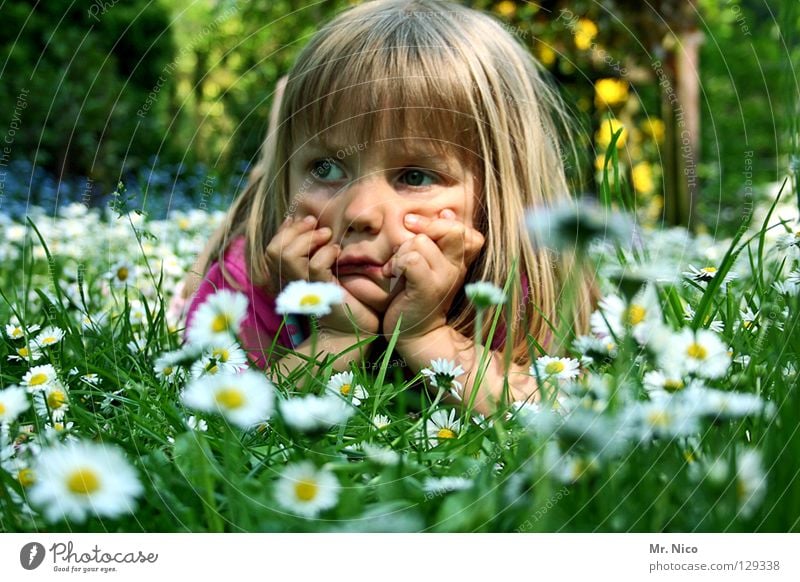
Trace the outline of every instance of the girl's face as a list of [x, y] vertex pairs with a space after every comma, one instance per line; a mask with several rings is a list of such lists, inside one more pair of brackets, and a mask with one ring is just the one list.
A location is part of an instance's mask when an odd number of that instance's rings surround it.
[[294, 197], [292, 203], [295, 216], [314, 215], [318, 220], [317, 228], [329, 227], [333, 232], [330, 242], [341, 245], [339, 257], [332, 270], [342, 285], [358, 300], [379, 312], [384, 312], [393, 295], [396, 281], [382, 274], [381, 268], [391, 257], [398, 246], [415, 235], [405, 228], [406, 215], [414, 214], [437, 219], [445, 209], [455, 214], [455, 218], [472, 228], [476, 191], [475, 175], [454, 156], [443, 156], [434, 152], [425, 139], [406, 139], [353, 145], [309, 142], [297, 151], [289, 162], [290, 190]]

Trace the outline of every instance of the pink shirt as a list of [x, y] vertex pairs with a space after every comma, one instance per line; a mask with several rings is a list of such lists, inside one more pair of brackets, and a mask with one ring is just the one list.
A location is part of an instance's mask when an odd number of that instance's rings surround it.
[[[240, 334], [244, 348], [251, 360], [260, 368], [265, 368], [268, 362], [266, 355], [269, 351], [274, 337], [278, 334], [276, 344], [291, 349], [299, 345], [311, 333], [306, 317], [287, 316], [287, 323], [281, 328], [283, 316], [276, 314], [275, 301], [263, 288], [253, 285], [247, 272], [247, 265], [244, 254], [245, 238], [241, 235], [231, 242], [224, 255], [224, 262], [227, 271], [241, 289], [237, 290], [224, 279], [219, 264], [214, 261], [197, 291], [192, 298], [186, 317], [186, 330], [190, 327], [195, 312], [208, 296], [221, 289], [227, 289], [244, 293], [249, 301], [247, 314], [242, 323]], [[503, 346], [505, 339], [505, 327], [500, 323], [493, 338], [491, 349], [496, 350]], [[524, 301], [528, 300], [529, 289], [525, 275], [523, 275]]]

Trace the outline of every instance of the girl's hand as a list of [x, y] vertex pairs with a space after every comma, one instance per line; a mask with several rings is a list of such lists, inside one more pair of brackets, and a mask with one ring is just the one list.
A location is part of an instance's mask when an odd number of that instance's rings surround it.
[[447, 313], [458, 290], [462, 287], [467, 270], [479, 253], [485, 240], [481, 233], [459, 221], [451, 210], [447, 209], [440, 213], [440, 218], [431, 219], [417, 215], [406, 215], [405, 227], [417, 235], [402, 244], [391, 259], [384, 267], [384, 275], [402, 277], [397, 284], [404, 285], [387, 308], [383, 318], [383, 334], [391, 335], [401, 314], [403, 318], [400, 333], [403, 340], [419, 337], [446, 325]]
[[[288, 282], [298, 280], [339, 283], [332, 273], [332, 268], [338, 257], [341, 250], [338, 245], [328, 243], [332, 235], [331, 229], [326, 227], [315, 229], [318, 220], [311, 215], [301, 219], [288, 217], [268, 245], [266, 251], [267, 270], [269, 275], [268, 292], [276, 297]], [[330, 314], [319, 319], [320, 327], [339, 335], [353, 335], [356, 329], [363, 334], [376, 334], [379, 329], [380, 320], [377, 314], [354, 297], [342, 286], [345, 300], [343, 304], [333, 306]], [[352, 322], [347, 310], [346, 305], [352, 313]]]

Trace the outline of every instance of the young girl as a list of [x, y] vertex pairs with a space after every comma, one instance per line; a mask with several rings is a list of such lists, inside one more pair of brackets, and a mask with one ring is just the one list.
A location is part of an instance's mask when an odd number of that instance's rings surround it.
[[[469, 401], [484, 348], [491, 350], [475, 402], [475, 410], [490, 414], [503, 393], [505, 349], [512, 363], [509, 375], [510, 400], [537, 399], [535, 379], [529, 374], [528, 334], [546, 350], [554, 350], [551, 326], [558, 325], [555, 305], [568, 263], [532, 246], [521, 219], [526, 208], [555, 204], [568, 196], [557, 122], [566, 122], [564, 111], [531, 55], [491, 16], [456, 4], [429, 0], [377, 0], [343, 12], [310, 40], [288, 74], [275, 123], [262, 148], [260, 168], [232, 208], [201, 269], [205, 276], [187, 313], [187, 329], [200, 302], [219, 288], [234, 288], [248, 295], [250, 306], [241, 337], [253, 360], [263, 368], [272, 357], [272, 341], [291, 350], [277, 364], [290, 370], [306, 361], [297, 354], [309, 355], [308, 322], [290, 320], [285, 327], [275, 311], [275, 298], [291, 280], [332, 281], [344, 289], [345, 303], [320, 320], [318, 350], [340, 356], [333, 367], [340, 370], [359, 359], [373, 357], [377, 342], [355, 346], [369, 336], [388, 337], [401, 321], [395, 350], [414, 374], [437, 358], [453, 360], [464, 369], [462, 401]], [[491, 346], [476, 346], [472, 336], [476, 312], [463, 293], [468, 282], [489, 281], [503, 288], [516, 258], [521, 284], [510, 295], [510, 322], [504, 318]], [[585, 329], [596, 297], [588, 279], [579, 286], [575, 326], [579, 334]], [[481, 338], [487, 338], [492, 318], [485, 318]], [[506, 325], [512, 341], [505, 345]]]

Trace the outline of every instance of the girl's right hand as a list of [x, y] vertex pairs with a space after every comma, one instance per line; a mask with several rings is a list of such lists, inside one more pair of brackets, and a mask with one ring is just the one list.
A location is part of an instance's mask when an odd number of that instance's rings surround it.
[[340, 285], [332, 270], [341, 250], [338, 244], [327, 244], [332, 235], [331, 229], [326, 227], [315, 229], [317, 219], [313, 215], [300, 219], [288, 216], [266, 248], [266, 265], [269, 276], [268, 291], [275, 298], [290, 281], [300, 280], [335, 283], [342, 289], [344, 296], [344, 303], [332, 306], [332, 313], [319, 319], [320, 327], [339, 335], [355, 335], [356, 329], [361, 336], [377, 334], [380, 327], [380, 318], [376, 312], [359, 301]]

